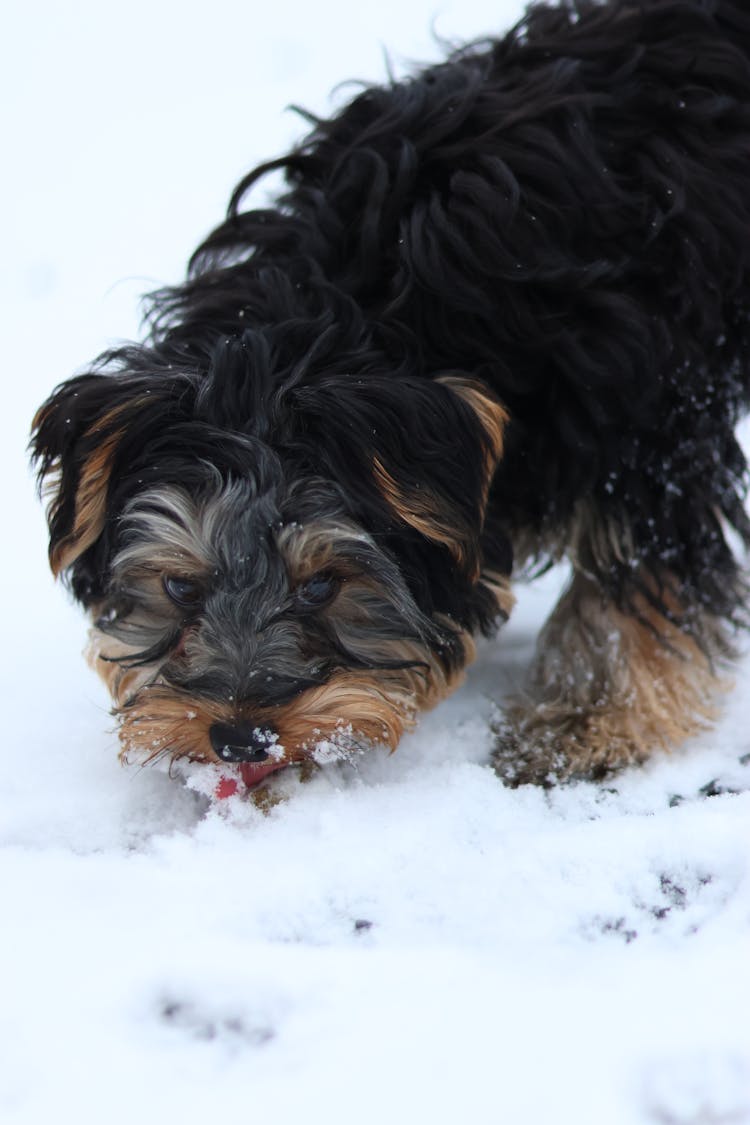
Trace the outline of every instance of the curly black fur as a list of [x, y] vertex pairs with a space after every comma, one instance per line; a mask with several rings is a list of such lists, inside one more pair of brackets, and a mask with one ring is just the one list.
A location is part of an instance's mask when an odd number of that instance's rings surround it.
[[[366, 89], [331, 120], [312, 119], [312, 131], [292, 152], [251, 172], [234, 191], [227, 218], [195, 252], [186, 283], [152, 296], [148, 343], [106, 354], [95, 369], [61, 386], [41, 413], [33, 444], [43, 474], [57, 467], [61, 480], [50, 523], [53, 548], [72, 536], [81, 469], [108, 432], [118, 431], [101, 532], [69, 565], [73, 592], [87, 605], [105, 597], [111, 561], [120, 544], [122, 510], [149, 484], [204, 488], [206, 463], [228, 480], [252, 475], [259, 493], [272, 477], [326, 480], [337, 490], [341, 510], [369, 532], [397, 566], [424, 617], [444, 615], [463, 631], [490, 630], [498, 607], [477, 575], [483, 567], [508, 574], [513, 546], [522, 563], [566, 552], [618, 608], [631, 611], [640, 598], [700, 638], [701, 614], [733, 622], [742, 616], [744, 583], [724, 530], [730, 525], [750, 544], [750, 524], [743, 507], [746, 464], [733, 432], [750, 392], [750, 14], [735, 0], [567, 0], [556, 7], [538, 3], [506, 37], [473, 45], [403, 81]], [[407, 490], [429, 489], [447, 513], [463, 546], [460, 555], [395, 518], [370, 474], [375, 456]], [[435, 377], [448, 375], [478, 380], [511, 415], [486, 512], [481, 500], [488, 437], [469, 406]], [[271, 208], [244, 210], [249, 191], [269, 171], [283, 171], [288, 187]], [[290, 500], [279, 516], [298, 518]]]

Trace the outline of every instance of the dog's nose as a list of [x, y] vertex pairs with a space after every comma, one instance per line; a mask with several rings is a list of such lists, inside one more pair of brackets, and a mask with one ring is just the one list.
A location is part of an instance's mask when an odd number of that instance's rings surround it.
[[212, 748], [222, 761], [236, 763], [256, 763], [265, 761], [269, 757], [268, 748], [276, 741], [276, 732], [266, 726], [260, 727], [249, 722], [241, 722], [234, 724], [220, 722], [210, 725], [209, 736]]

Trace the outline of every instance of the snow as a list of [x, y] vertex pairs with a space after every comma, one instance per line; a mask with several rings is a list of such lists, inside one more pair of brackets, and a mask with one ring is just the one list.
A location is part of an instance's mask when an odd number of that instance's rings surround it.
[[82, 662], [85, 622], [46, 573], [44, 523], [24, 461], [29, 420], [50, 387], [117, 338], [135, 335], [137, 294], [180, 276], [188, 252], [219, 217], [233, 183], [252, 163], [282, 150], [301, 128], [283, 106], [292, 101], [325, 113], [331, 87], [348, 76], [382, 77], [386, 45], [397, 71], [405, 60], [437, 57], [431, 29], [450, 39], [507, 27], [521, 6], [509, 0], [416, 0], [350, 7], [339, 0], [279, 0], [272, 5], [133, 3], [116, 9], [81, 0], [62, 6], [42, 0], [13, 11], [1, 49], [6, 163], [2, 185], [4, 351], [3, 456], [4, 502], [4, 756], [0, 797], [0, 887], [0, 1119], [8, 1125], [38, 1125], [62, 1118], [80, 1122], [322, 1122], [470, 1122], [474, 1125], [709, 1125], [750, 1121], [750, 660], [742, 661], [721, 724], [686, 747], [604, 785], [506, 791], [487, 767], [491, 702], [518, 683], [562, 576], [554, 573], [526, 591], [500, 642], [485, 645], [464, 689], [424, 720], [393, 757], [379, 750], [350, 764], [331, 763], [306, 785], [283, 778], [287, 799], [264, 813], [236, 795], [218, 802], [156, 770], [119, 767], [105, 692]]

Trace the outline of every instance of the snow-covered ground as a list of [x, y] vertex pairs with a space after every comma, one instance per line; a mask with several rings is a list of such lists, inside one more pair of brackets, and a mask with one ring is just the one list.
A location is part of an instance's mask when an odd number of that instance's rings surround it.
[[104, 692], [81, 661], [85, 624], [47, 575], [44, 527], [23, 453], [29, 420], [49, 388], [116, 338], [136, 334], [136, 295], [179, 276], [189, 251], [221, 214], [231, 186], [253, 162], [282, 150], [301, 128], [283, 106], [294, 101], [325, 112], [331, 87], [350, 76], [381, 77], [387, 45], [396, 71], [408, 60], [437, 57], [431, 30], [453, 39], [498, 30], [519, 13], [517, 0], [380, 0], [379, 4], [133, 0], [127, 5], [41, 0], [6, 13], [0, 63], [3, 116], [2, 240], [3, 380], [3, 759], [0, 798], [0, 1120], [9, 1125], [178, 1122], [374, 1124], [469, 1122], [473, 1125], [712, 1125], [750, 1121], [750, 660], [740, 667], [722, 725], [679, 752], [603, 786], [583, 785], [556, 791], [504, 790], [487, 767], [489, 701], [518, 681], [559, 575], [528, 591], [500, 642], [486, 647], [465, 688], [424, 722], [392, 758], [376, 752], [355, 770], [330, 770], [303, 787], [289, 781], [290, 798], [267, 815], [236, 799], [212, 805], [160, 772], [120, 768]]

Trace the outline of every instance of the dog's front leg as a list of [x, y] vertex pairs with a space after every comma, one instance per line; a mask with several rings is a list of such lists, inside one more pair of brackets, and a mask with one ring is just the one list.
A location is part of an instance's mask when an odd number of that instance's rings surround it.
[[618, 768], [645, 760], [654, 748], [674, 746], [710, 723], [715, 716], [714, 702], [719, 691], [726, 686], [717, 675], [715, 663], [730, 650], [718, 621], [705, 615], [685, 616], [683, 606], [671, 621], [657, 611], [646, 596], [637, 597], [628, 613], [616, 607], [602, 592], [595, 580], [576, 570], [571, 581], [541, 633], [525, 692], [513, 699], [496, 727], [495, 769], [506, 784], [541, 783], [584, 777], [597, 779]]

